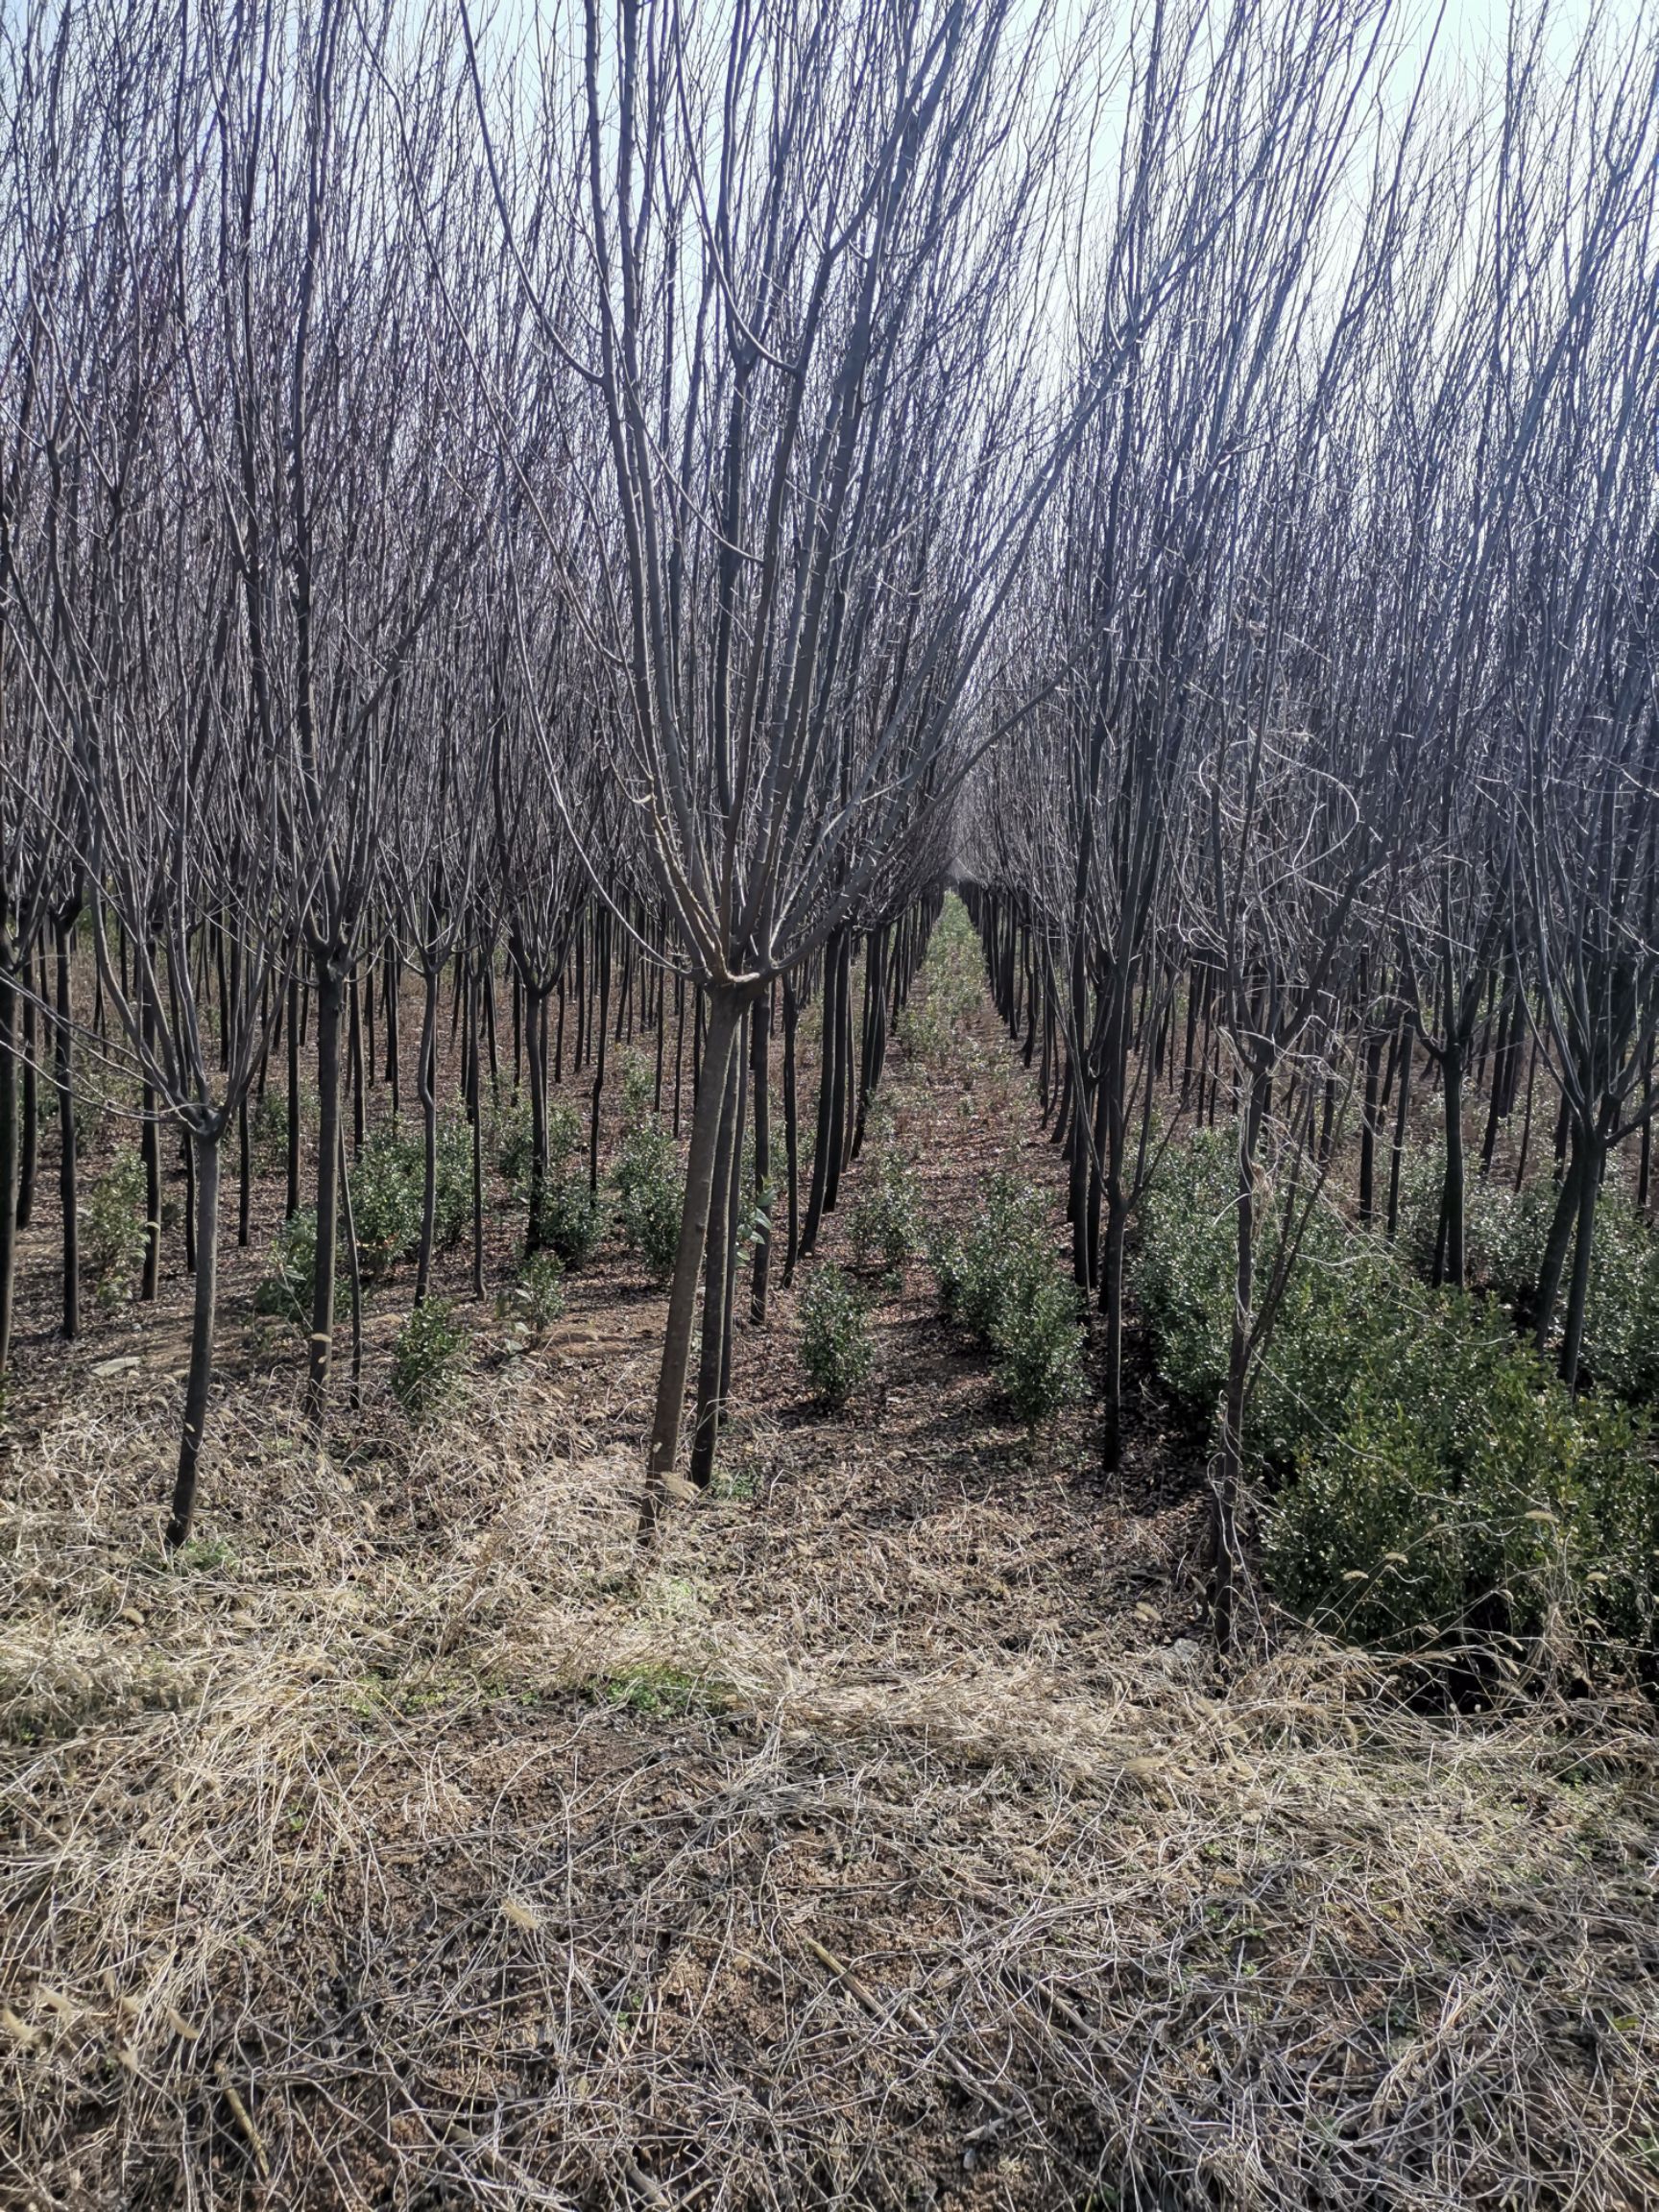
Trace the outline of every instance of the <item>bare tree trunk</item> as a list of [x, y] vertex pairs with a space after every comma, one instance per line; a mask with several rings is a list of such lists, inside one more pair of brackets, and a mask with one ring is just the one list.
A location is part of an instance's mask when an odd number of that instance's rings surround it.
[[751, 1053], [754, 1100], [754, 1184], [757, 1209], [766, 1209], [765, 1228], [758, 1230], [754, 1254], [751, 1283], [751, 1319], [757, 1326], [763, 1326], [767, 1318], [768, 1282], [776, 1203], [768, 1190], [771, 1174], [769, 1076], [769, 1044], [771, 994], [756, 1002], [751, 1012]]
[[424, 1303], [428, 1292], [435, 1228], [437, 1148], [436, 1064], [439, 973], [435, 962], [423, 961], [424, 989], [421, 1030], [418, 1065], [418, 1093], [422, 1118], [423, 1164], [422, 1211], [414, 1302], [418, 1307]]
[[1574, 1396], [1577, 1391], [1587, 1310], [1595, 1222], [1604, 1162], [1604, 1145], [1599, 1129], [1579, 1131], [1578, 1148], [1580, 1155], [1574, 1258], [1559, 1365], [1560, 1377]]
[[23, 1054], [20, 1146], [15, 1217], [18, 1230], [26, 1229], [31, 1222], [38, 1155], [39, 1116], [36, 1001], [32, 993], [24, 999], [22, 1035]]
[[394, 1126], [398, 1119], [401, 1105], [400, 1075], [399, 1000], [401, 973], [401, 960], [398, 946], [389, 942], [386, 951], [385, 967], [386, 1079], [390, 1090], [391, 1113]]
[[1575, 1145], [1569, 1166], [1558, 1187], [1557, 1198], [1541, 1262], [1533, 1324], [1533, 1345], [1542, 1358], [1547, 1353], [1567, 1255], [1580, 1204], [1579, 1178], [1585, 1167], [1580, 1150]]
[[527, 982], [522, 992], [524, 1043], [530, 1091], [532, 1155], [526, 1250], [532, 1254], [541, 1249], [544, 1237], [544, 1210], [548, 1177], [548, 1109], [546, 1086], [546, 1057], [543, 1045], [546, 1024], [547, 992], [531, 990]]
[[285, 1218], [292, 1219], [300, 1209], [301, 1116], [300, 1094], [300, 979], [297, 972], [290, 979], [287, 994], [287, 1065], [288, 1105], [286, 1138], [286, 1173]]
[[701, 1087], [693, 1118], [681, 1227], [670, 1293], [640, 1523], [641, 1537], [649, 1539], [661, 1512], [667, 1479], [677, 1463], [694, 1310], [709, 1215], [727, 1072], [743, 1009], [741, 995], [728, 987], [709, 992], [709, 1014]]
[[251, 1229], [252, 1177], [252, 1157], [250, 1117], [248, 1096], [245, 1090], [238, 1101], [237, 1114], [238, 1139], [238, 1216], [237, 1240], [239, 1248], [246, 1249], [250, 1242]]
[[1239, 1593], [1244, 1568], [1238, 1530], [1238, 1505], [1242, 1478], [1244, 1407], [1249, 1364], [1254, 1287], [1255, 1155], [1265, 1102], [1266, 1077], [1259, 1073], [1252, 1078], [1247, 1105], [1240, 1118], [1236, 1192], [1235, 1292], [1217, 1464], [1211, 1496], [1214, 1582], [1214, 1632], [1218, 1650], [1231, 1654], [1237, 1643]]
[[187, 1541], [194, 1514], [202, 1445], [213, 1368], [217, 1284], [218, 1213], [222, 1131], [216, 1124], [210, 1134], [191, 1131], [196, 1198], [196, 1257], [191, 1344], [183, 1423], [166, 1544], [170, 1551]]
[[1453, 1042], [1443, 1057], [1446, 1166], [1443, 1199], [1445, 1245], [1443, 1280], [1455, 1289], [1465, 1288], [1466, 1178], [1463, 1125], [1463, 1067], [1461, 1044]]
[[315, 1280], [305, 1406], [308, 1418], [320, 1428], [326, 1408], [331, 1371], [339, 1196], [338, 1182], [340, 1144], [340, 1027], [342, 984], [329, 959], [317, 960], [317, 1057], [320, 1104]]
[[786, 1184], [787, 1188], [787, 1235], [782, 1280], [785, 1287], [791, 1284], [800, 1248], [799, 1195], [799, 1136], [797, 1042], [799, 1008], [792, 972], [784, 974], [782, 985], [783, 1059], [782, 1066]]
[[832, 1185], [839, 1173], [839, 1123], [837, 1118], [837, 1077], [840, 1062], [840, 995], [843, 984], [842, 944], [839, 932], [825, 948], [821, 1013], [820, 1078], [811, 1185], [799, 1248], [801, 1257], [809, 1257], [814, 1249], [823, 1215], [832, 1204]]
[[72, 1052], [72, 1017], [70, 965], [70, 924], [62, 921], [55, 926], [56, 974], [55, 1073], [60, 1114], [60, 1192], [62, 1215], [62, 1334], [67, 1340], [78, 1338], [80, 1328], [78, 1211], [78, 1171]]
[[474, 974], [471, 987], [473, 998], [469, 1025], [466, 1080], [470, 1125], [471, 1156], [472, 1264], [471, 1286], [475, 1299], [484, 1296], [483, 1253], [483, 1200], [480, 1019], [484, 998], [484, 974]]
[[352, 1113], [352, 1158], [360, 1157], [365, 1136], [365, 1069], [360, 989], [358, 969], [354, 964], [348, 984], [348, 1050], [350, 1071]]
[[360, 1410], [363, 1339], [363, 1308], [360, 1253], [355, 1226], [349, 1163], [345, 1156], [343, 1123], [338, 1151], [340, 1212], [350, 1302], [351, 1343], [350, 1402], [353, 1410]]
[[1364, 1053], [1364, 1082], [1358, 1166], [1358, 1219], [1361, 1227], [1370, 1228], [1375, 1220], [1375, 1157], [1379, 1112], [1381, 1066], [1383, 1040], [1381, 1030], [1372, 1028], [1367, 1035]]
[[697, 1487], [706, 1489], [711, 1480], [719, 1425], [733, 1186], [738, 1171], [742, 1051], [733, 1047], [729, 1056], [707, 1232], [703, 1314], [694, 1429], [689, 1473]]
[[598, 1006], [595, 1031], [594, 1072], [590, 1094], [589, 1191], [597, 1193], [601, 1108], [605, 1081], [612, 961], [612, 933], [609, 914], [602, 909], [595, 912], [595, 964], [597, 968]]
[[0, 954], [0, 1374], [9, 1363], [14, 1309], [18, 1154], [16, 1059], [14, 1047], [16, 990], [10, 943]]
[[1400, 1190], [1404, 1153], [1408, 1123], [1409, 1097], [1414, 1056], [1412, 1032], [1408, 1022], [1403, 1025], [1395, 1131], [1391, 1149], [1386, 1226], [1386, 1235], [1389, 1241], [1394, 1241], [1398, 1233]]

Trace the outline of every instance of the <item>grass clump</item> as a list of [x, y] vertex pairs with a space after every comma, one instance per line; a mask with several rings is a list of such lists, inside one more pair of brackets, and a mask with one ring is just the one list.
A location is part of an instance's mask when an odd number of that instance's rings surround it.
[[642, 1663], [620, 1671], [607, 1683], [607, 1694], [612, 1704], [644, 1719], [678, 1719], [699, 1709], [708, 1702], [706, 1689], [693, 1676], [670, 1665]]
[[815, 1270], [801, 1298], [802, 1334], [801, 1358], [818, 1403], [831, 1410], [842, 1410], [868, 1379], [874, 1364], [874, 1350], [863, 1298], [842, 1269], [827, 1263]]
[[412, 1311], [394, 1338], [392, 1364], [392, 1393], [410, 1420], [418, 1426], [431, 1419], [454, 1396], [463, 1372], [467, 1336], [448, 1301], [429, 1299]]

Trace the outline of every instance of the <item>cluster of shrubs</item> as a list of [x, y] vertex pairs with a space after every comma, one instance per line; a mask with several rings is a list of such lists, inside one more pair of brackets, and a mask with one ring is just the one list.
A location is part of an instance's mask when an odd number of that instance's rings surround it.
[[[1598, 1198], [1581, 1364], [1596, 1388], [1633, 1403], [1659, 1401], [1659, 1239], [1616, 1173], [1610, 1173]], [[1518, 1192], [1506, 1181], [1470, 1172], [1465, 1188], [1465, 1274], [1524, 1319], [1530, 1313], [1558, 1191], [1550, 1175], [1533, 1176]], [[1422, 1275], [1431, 1273], [1438, 1233], [1445, 1156], [1443, 1144], [1411, 1147], [1402, 1164], [1399, 1244]]]
[[1084, 1338], [1075, 1286], [1062, 1273], [1054, 1247], [1048, 1201], [1043, 1192], [1003, 1172], [990, 1178], [983, 1204], [967, 1237], [941, 1238], [931, 1254], [943, 1310], [993, 1352], [995, 1377], [1015, 1414], [1034, 1426], [1084, 1393]]
[[[350, 1195], [360, 1271], [365, 1283], [373, 1284], [419, 1250], [424, 1192], [424, 1148], [421, 1134], [387, 1123], [372, 1131], [350, 1171]], [[317, 1228], [315, 1209], [302, 1209], [288, 1219], [277, 1234], [267, 1273], [255, 1288], [255, 1310], [308, 1331], [315, 1282]], [[434, 1240], [437, 1250], [449, 1250], [460, 1241], [471, 1218], [471, 1141], [469, 1125], [460, 1114], [440, 1120], [436, 1154]], [[344, 1310], [349, 1293], [343, 1272], [336, 1286], [336, 1312]]]
[[[1247, 1459], [1269, 1496], [1262, 1530], [1264, 1568], [1277, 1597], [1309, 1619], [1357, 1639], [1403, 1647], [1492, 1633], [1650, 1647], [1659, 1548], [1659, 1476], [1641, 1418], [1606, 1393], [1574, 1399], [1519, 1338], [1500, 1299], [1431, 1289], [1411, 1264], [1413, 1245], [1350, 1230], [1333, 1209], [1309, 1222], [1254, 1382], [1246, 1424]], [[1166, 1383], [1196, 1418], [1213, 1419], [1224, 1380], [1234, 1295], [1236, 1152], [1232, 1132], [1214, 1130], [1174, 1150], [1143, 1208], [1136, 1286]], [[1259, 1275], [1270, 1273], [1282, 1220], [1270, 1214], [1258, 1249]]]
[[[652, 1072], [637, 1055], [630, 1055], [622, 1070], [623, 1123], [617, 1154], [605, 1190], [592, 1188], [585, 1162], [586, 1128], [578, 1110], [565, 1100], [549, 1108], [546, 1179], [540, 1209], [541, 1241], [565, 1267], [579, 1267], [590, 1259], [615, 1219], [626, 1247], [658, 1281], [671, 1272], [678, 1238], [684, 1186], [677, 1144], [653, 1107]], [[516, 1091], [495, 1113], [491, 1143], [499, 1171], [522, 1205], [532, 1197], [534, 1142], [529, 1106]]]

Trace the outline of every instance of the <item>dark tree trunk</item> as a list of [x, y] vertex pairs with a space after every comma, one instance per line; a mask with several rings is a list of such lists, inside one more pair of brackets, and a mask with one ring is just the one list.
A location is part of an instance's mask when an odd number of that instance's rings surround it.
[[300, 1209], [301, 1122], [300, 1066], [300, 979], [297, 974], [290, 980], [287, 993], [287, 1101], [285, 1217], [291, 1220]]
[[594, 1071], [590, 1096], [589, 1162], [589, 1191], [597, 1193], [602, 1103], [605, 1081], [612, 965], [612, 943], [611, 917], [602, 910], [596, 910], [594, 919], [598, 995], [598, 1013], [595, 1032]]
[[799, 1242], [800, 1257], [809, 1257], [813, 1252], [824, 1213], [829, 1209], [830, 1167], [833, 1160], [838, 1174], [838, 1125], [835, 1119], [835, 1071], [839, 1059], [840, 1025], [838, 1003], [842, 973], [840, 938], [832, 936], [824, 952], [821, 1010], [820, 1070], [812, 1175], [805, 1216]]
[[15, 1041], [16, 982], [12, 950], [9, 943], [0, 950], [0, 1375], [9, 1363], [14, 1311], [18, 1163], [17, 1093]]
[[[15, 1216], [17, 1229], [24, 1230], [31, 1224], [37, 1167], [39, 1124], [38, 1070], [35, 996], [31, 994], [24, 1001], [22, 1031], [23, 1062], [22, 1067], [20, 1144]], [[29, 963], [26, 957], [23, 968], [26, 974]]]
[[70, 964], [72, 922], [64, 921], [55, 924], [56, 980], [55, 1073], [60, 1120], [60, 1194], [62, 1217], [62, 1333], [67, 1341], [77, 1339], [80, 1330], [78, 1206], [78, 1168], [72, 1051], [72, 1015]]
[[732, 989], [710, 990], [709, 1031], [699, 1096], [694, 1112], [679, 1241], [672, 1278], [641, 1515], [641, 1536], [647, 1540], [654, 1529], [678, 1455], [694, 1312], [709, 1223], [727, 1076], [744, 1009], [741, 996]]
[[1605, 1139], [1600, 1128], [1593, 1124], [1580, 1128], [1577, 1139], [1580, 1160], [1573, 1262], [1559, 1364], [1560, 1377], [1574, 1396], [1577, 1393], [1587, 1313], [1596, 1213], [1605, 1164]]
[[237, 1118], [238, 1135], [238, 1214], [237, 1240], [239, 1248], [247, 1248], [251, 1240], [252, 1155], [249, 1099], [245, 1091], [238, 1102]]
[[359, 974], [354, 965], [348, 982], [348, 1046], [350, 1076], [352, 1118], [352, 1156], [355, 1160], [361, 1156], [365, 1136], [365, 1068]]
[[532, 989], [527, 980], [523, 993], [526, 1059], [529, 1076], [532, 1132], [532, 1154], [529, 1213], [526, 1237], [526, 1252], [533, 1254], [542, 1249], [549, 1166], [546, 1059], [542, 1045], [546, 1027], [548, 991]]
[[308, 1417], [320, 1427], [325, 1413], [331, 1377], [341, 1150], [340, 1038], [343, 985], [331, 959], [320, 956], [316, 963], [317, 1049], [319, 1118], [315, 1284], [305, 1400]]
[[1386, 1238], [1393, 1242], [1398, 1235], [1400, 1190], [1404, 1154], [1408, 1123], [1409, 1098], [1414, 1059], [1413, 1035], [1407, 1022], [1404, 1026], [1400, 1056], [1399, 1084], [1394, 1132], [1391, 1149], [1386, 1224]]
[[356, 1234], [349, 1164], [346, 1158], [343, 1132], [338, 1153], [341, 1225], [350, 1306], [351, 1347], [350, 1384], [350, 1403], [353, 1410], [360, 1410], [363, 1339], [363, 1305], [360, 1250]]
[[196, 1260], [190, 1357], [186, 1385], [184, 1414], [166, 1545], [171, 1551], [188, 1540], [195, 1509], [201, 1455], [213, 1367], [217, 1286], [218, 1213], [222, 1131], [217, 1122], [210, 1133], [190, 1132], [197, 1212], [195, 1226]]
[[484, 1246], [480, 1030], [480, 1021], [487, 969], [476, 972], [472, 982], [473, 1003], [469, 1023], [466, 1078], [471, 1146], [471, 1204], [472, 1254], [471, 1286], [475, 1299], [484, 1296], [483, 1250]]
[[438, 964], [429, 958], [423, 960], [422, 1022], [418, 1065], [418, 1094], [421, 1112], [423, 1160], [422, 1211], [414, 1301], [417, 1308], [424, 1303], [428, 1293], [435, 1229], [437, 1145], [436, 1055], [440, 972]]
[[[146, 1238], [140, 1284], [140, 1300], [151, 1303], [157, 1296], [159, 1284], [161, 1189], [157, 1103], [154, 1086], [146, 1079], [142, 1088], [141, 1159], [145, 1185]], [[148, 988], [141, 1017], [142, 1033], [147, 1044], [153, 1044], [156, 1032], [156, 1010]]]
[[783, 1040], [782, 1073], [787, 1215], [787, 1235], [782, 1281], [786, 1288], [791, 1284], [800, 1248], [799, 1190], [799, 1138], [797, 1040], [799, 1009], [792, 973], [782, 978], [782, 1021]]
[[712, 1186], [706, 1252], [702, 1335], [700, 1348], [696, 1411], [689, 1472], [698, 1488], [708, 1488], [711, 1480], [718, 1437], [727, 1329], [728, 1291], [731, 1279], [732, 1202], [740, 1168], [744, 1053], [735, 1046], [730, 1053]]
[[399, 1004], [400, 1000], [401, 962], [399, 950], [396, 943], [388, 943], [385, 959], [386, 1078], [390, 1093], [391, 1113], [394, 1125], [397, 1122], [401, 1109]]
[[776, 1205], [775, 1197], [769, 1189], [771, 1174], [769, 1070], [769, 1040], [772, 995], [769, 991], [751, 1010], [751, 1069], [754, 1102], [754, 1191], [757, 1214], [764, 1213], [764, 1226], [758, 1224], [752, 1267], [750, 1304], [751, 1319], [757, 1327], [767, 1320], [768, 1282]]

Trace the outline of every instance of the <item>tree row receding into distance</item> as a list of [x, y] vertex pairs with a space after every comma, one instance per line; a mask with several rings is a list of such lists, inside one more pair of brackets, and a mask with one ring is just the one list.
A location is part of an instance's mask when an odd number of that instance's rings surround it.
[[[1480, 66], [1454, 72], [1385, 0], [1192, 0], [1056, 17], [1002, 0], [870, 0], [856, 9], [586, 3], [514, 26], [468, 9], [60, 1], [0, 33], [6, 322], [0, 396], [0, 1367], [52, 1110], [65, 1337], [81, 1330], [77, 1118], [92, 1095], [132, 1115], [145, 1175], [143, 1296], [160, 1282], [163, 1154], [183, 1145], [194, 1315], [168, 1543], [189, 1536], [212, 1386], [221, 1217], [250, 1240], [256, 1127], [282, 1099], [286, 1216], [310, 1220], [305, 1401], [322, 1433], [337, 1399], [337, 1313], [360, 1316], [364, 1262], [352, 1213], [377, 1086], [419, 1131], [422, 1167], [413, 1299], [428, 1301], [454, 1111], [469, 1133], [473, 1290], [484, 1291], [484, 1133], [505, 1094], [526, 1100], [525, 1246], [576, 1248], [571, 1175], [550, 1094], [587, 1084], [581, 1168], [594, 1193], [615, 1046], [642, 1041], [651, 1094], [629, 1109], [685, 1148], [641, 1527], [675, 1500], [688, 1394], [693, 1487], [710, 1479], [738, 1304], [759, 1327], [832, 1210], [948, 880], [963, 886], [1066, 1167], [1074, 1280], [1096, 1298], [1106, 1467], [1122, 1456], [1126, 1271], [1138, 1212], [1183, 1125], [1234, 1129], [1232, 1318], [1211, 1472], [1216, 1628], [1230, 1642], [1244, 1594], [1250, 1402], [1307, 1222], [1339, 1180], [1357, 1226], [1395, 1235], [1410, 1115], [1431, 1094], [1443, 1132], [1433, 1279], [1467, 1286], [1470, 1190], [1483, 1176], [1553, 1174], [1551, 1221], [1525, 1324], [1572, 1392], [1595, 1385], [1585, 1329], [1603, 1191], [1623, 1166], [1647, 1210], [1659, 984], [1659, 34], [1650, 20], [1575, 34], [1526, 8]], [[417, 1095], [399, 1096], [401, 1026], [416, 1033]], [[819, 1010], [814, 1067], [798, 1070], [797, 1025]]]

